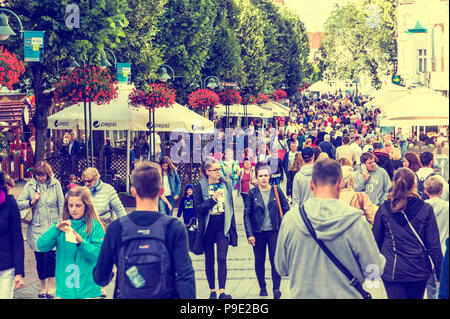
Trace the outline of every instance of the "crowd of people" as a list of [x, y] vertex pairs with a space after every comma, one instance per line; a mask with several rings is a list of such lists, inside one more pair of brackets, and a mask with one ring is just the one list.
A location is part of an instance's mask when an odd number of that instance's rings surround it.
[[[382, 135], [375, 122], [379, 111], [366, 109], [361, 101], [338, 93], [315, 99], [302, 98], [294, 102], [289, 120], [277, 117], [263, 130], [260, 120], [250, 124], [251, 133], [257, 141], [255, 150], [244, 140], [245, 148], [240, 154], [232, 147], [203, 158], [201, 168], [202, 177], [186, 185], [183, 195], [176, 166], [169, 157], [161, 155], [158, 163], [149, 162], [144, 154], [131, 174], [131, 192], [136, 199], [136, 210], [127, 214], [114, 188], [101, 180], [99, 172], [94, 168], [85, 169], [81, 177], [81, 186], [74, 175], [66, 188], [54, 177], [50, 165], [39, 161], [33, 170], [33, 175], [18, 198], [8, 195], [7, 176], [0, 172], [0, 297], [12, 298], [14, 289], [23, 285], [24, 253], [20, 210], [32, 210], [32, 217], [25, 239], [34, 252], [41, 286], [38, 298], [92, 298], [105, 297], [104, 287], [115, 277], [114, 298], [196, 298], [194, 271], [189, 251], [204, 256], [205, 272], [210, 291], [210, 299], [232, 299], [226, 291], [228, 249], [239, 245], [235, 216], [242, 216], [247, 240], [254, 252], [255, 272], [261, 296], [268, 296], [265, 274], [266, 250], [269, 254], [274, 299], [281, 298], [280, 284], [282, 276], [290, 276], [290, 298], [369, 298], [361, 285], [366, 280], [382, 280], [389, 298], [423, 298], [425, 290], [429, 299], [448, 298], [449, 182], [433, 171], [434, 155], [430, 152], [417, 153], [408, 150], [407, 141], [399, 128], [393, 135]], [[242, 201], [244, 212], [236, 212], [235, 200]], [[79, 147], [69, 142], [68, 155]], [[237, 134], [233, 138], [235, 146], [241, 136]], [[145, 138], [141, 145], [145, 155]], [[215, 264], [217, 260], [217, 290]], [[177, 219], [174, 214], [178, 202]]]

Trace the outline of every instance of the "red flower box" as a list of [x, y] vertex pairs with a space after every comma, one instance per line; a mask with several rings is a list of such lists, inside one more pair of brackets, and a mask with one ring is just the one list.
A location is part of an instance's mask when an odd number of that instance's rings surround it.
[[191, 107], [196, 108], [208, 109], [208, 108], [217, 106], [219, 103], [219, 95], [209, 89], [199, 89], [197, 90], [192, 92], [188, 97], [188, 102]]
[[176, 94], [175, 90], [164, 84], [149, 84], [145, 86], [144, 90], [133, 89], [129, 96], [129, 105], [133, 107], [143, 107], [154, 110], [155, 108], [164, 107], [168, 107], [174, 104], [176, 98]]
[[287, 98], [287, 94], [284, 90], [280, 89], [281, 90], [277, 90], [273, 92], [273, 100], [278, 101], [281, 99], [283, 99]]
[[224, 105], [232, 105], [239, 104], [242, 102], [242, 98], [239, 91], [233, 90], [228, 89], [221, 92], [219, 94], [220, 103]]
[[118, 92], [117, 81], [110, 75], [106, 69], [102, 70], [100, 67], [94, 66], [88, 67], [86, 66], [82, 68], [77, 68], [71, 73], [62, 76], [61, 80], [55, 86], [55, 90], [54, 97], [56, 101], [66, 103], [68, 106], [82, 102], [94, 102], [100, 105], [105, 104], [118, 97]]
[[4, 49], [2, 45], [0, 48], [0, 86], [6, 86], [9, 90], [13, 90], [13, 85], [19, 83], [19, 78], [25, 71], [24, 65], [23, 65], [22, 61], [18, 60], [15, 54], [10, 53], [7, 49]]
[[251, 95], [245, 96], [242, 98], [242, 105], [252, 105], [256, 103], [256, 97], [254, 95], [250, 94]]
[[262, 104], [267, 103], [269, 102], [269, 98], [266, 94], [262, 93], [259, 93], [256, 99], [256, 103], [258, 104]]

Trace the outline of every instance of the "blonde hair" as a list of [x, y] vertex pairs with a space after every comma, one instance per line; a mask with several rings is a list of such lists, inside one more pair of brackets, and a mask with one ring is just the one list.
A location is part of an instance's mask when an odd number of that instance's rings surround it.
[[97, 181], [98, 180], [100, 179], [100, 175], [97, 169], [93, 167], [90, 167], [83, 171], [82, 175], [82, 179], [83, 179], [87, 176], [90, 176]]
[[389, 154], [391, 159], [396, 160], [400, 160], [402, 156], [401, 150], [398, 148], [395, 147], [391, 149], [390, 154]]
[[439, 195], [443, 188], [443, 184], [441, 179], [440, 178], [436, 176], [432, 176], [432, 177], [426, 179], [424, 183], [424, 187], [426, 191], [429, 195]]
[[354, 173], [353, 167], [344, 165], [345, 166], [341, 166], [342, 172], [342, 188], [350, 188], [350, 185], [352, 181], [354, 181], [353, 173]]
[[316, 160], [316, 161], [325, 160], [323, 159], [328, 159], [329, 157], [327, 153], [325, 152], [321, 152], [318, 156]]
[[86, 219], [86, 227], [85, 231], [88, 236], [90, 235], [92, 230], [93, 220], [96, 220], [100, 225], [105, 232], [105, 230], [101, 221], [97, 213], [93, 204], [91, 194], [88, 188], [82, 187], [77, 186], [69, 190], [65, 198], [62, 215], [61, 217], [63, 220], [67, 220], [71, 218], [68, 206], [68, 201], [70, 197], [80, 197], [85, 207], [84, 215]]

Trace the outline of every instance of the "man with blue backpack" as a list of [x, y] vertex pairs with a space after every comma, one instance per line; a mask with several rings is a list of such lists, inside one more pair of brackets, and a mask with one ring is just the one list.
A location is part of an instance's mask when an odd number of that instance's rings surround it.
[[195, 275], [188, 249], [188, 242], [186, 229], [182, 222], [177, 219], [158, 212], [158, 202], [162, 187], [162, 180], [160, 167], [156, 164], [151, 162], [142, 162], [136, 167], [131, 176], [132, 187], [131, 192], [136, 199], [136, 210], [114, 221], [108, 227], [96, 266], [93, 272], [94, 281], [101, 286], [106, 286], [113, 278], [113, 266], [117, 265], [117, 274], [114, 295], [115, 299], [196, 299]]

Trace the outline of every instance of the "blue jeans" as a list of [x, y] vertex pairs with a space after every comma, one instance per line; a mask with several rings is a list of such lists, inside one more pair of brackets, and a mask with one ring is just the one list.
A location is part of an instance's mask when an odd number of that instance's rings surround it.
[[[171, 196], [166, 196], [167, 199], [172, 207], [172, 208], [170, 211], [167, 205], [161, 200], [163, 207], [163, 211], [161, 211], [167, 215], [171, 216], [173, 215], [174, 203], [175, 203], [174, 196], [170, 195]], [[161, 208], [161, 205], [160, 206]]]
[[270, 178], [269, 183], [271, 185], [276, 185], [276, 186], [280, 185], [281, 177], [277, 177], [273, 178]]

